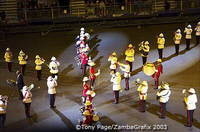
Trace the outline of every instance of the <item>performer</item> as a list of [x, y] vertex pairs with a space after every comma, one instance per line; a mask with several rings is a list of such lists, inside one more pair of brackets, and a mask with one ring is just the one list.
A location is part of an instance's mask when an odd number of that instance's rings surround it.
[[42, 57], [41, 59], [39, 55], [36, 55], [35, 60], [36, 58], [35, 62], [36, 66], [35, 69], [37, 73], [37, 78], [39, 82], [41, 79], [42, 69], [42, 65], [45, 61]]
[[84, 77], [83, 80], [83, 84], [82, 97], [82, 102], [85, 103], [87, 95], [86, 92], [87, 94], [88, 90], [92, 90], [91, 89], [90, 85], [88, 85], [89, 78], [88, 77]]
[[157, 98], [160, 104], [160, 111], [161, 113], [160, 118], [164, 119], [165, 117], [166, 109], [166, 105], [169, 100], [170, 94], [171, 96], [171, 91], [168, 83], [164, 83], [158, 87], [159, 91], [157, 93]]
[[126, 88], [125, 86], [125, 90], [129, 90], [129, 85], [130, 71], [130, 67], [129, 62], [125, 62], [127, 63], [125, 64], [118, 62], [119, 66], [120, 64], [120, 69], [124, 72], [125, 84]]
[[119, 92], [121, 89], [121, 74], [118, 72], [117, 72], [113, 74], [112, 73], [111, 82], [113, 82], [113, 89], [115, 100], [115, 102], [113, 103], [118, 104], [119, 102]]
[[134, 48], [132, 44], [129, 44], [127, 50], [126, 48], [125, 54], [126, 58], [125, 59], [128, 63], [130, 66], [130, 72], [132, 72], [132, 64], [134, 60], [134, 56], [135, 52]]
[[80, 56], [81, 62], [81, 66], [83, 77], [86, 73], [86, 71], [88, 63], [88, 58], [87, 54], [83, 53], [82, 52]]
[[182, 36], [181, 31], [179, 28], [175, 33], [174, 37], [175, 49], [176, 55], [180, 54], [179, 53], [179, 44], [180, 46]]
[[8, 100], [8, 98], [9, 97], [5, 96], [0, 95], [0, 128], [4, 128], [6, 119], [6, 112]]
[[141, 112], [145, 112], [146, 106], [147, 93], [148, 89], [148, 85], [147, 81], [142, 81], [141, 83], [137, 82], [137, 86], [138, 86], [137, 90], [139, 93], [139, 111]]
[[24, 86], [22, 90], [23, 97], [23, 101], [25, 108], [25, 113], [27, 118], [31, 118], [30, 114], [30, 110], [32, 99], [32, 94], [29, 89], [29, 87], [25, 86]]
[[85, 110], [83, 113], [84, 119], [83, 117], [83, 121], [80, 122], [80, 125], [91, 125], [93, 122], [93, 116], [90, 112], [89, 110]]
[[55, 75], [54, 77], [50, 76], [49, 76], [47, 80], [48, 92], [49, 96], [50, 108], [56, 108], [55, 104], [56, 90], [57, 84], [57, 80], [58, 76]]
[[53, 78], [57, 75], [58, 75], [59, 69], [57, 68], [61, 65], [60, 64], [56, 59], [54, 56], [51, 58], [51, 61], [49, 65], [50, 73], [51, 73]]
[[192, 38], [192, 34], [191, 36], [193, 29], [192, 31], [191, 25], [189, 25], [185, 28], [184, 32], [186, 35], [185, 34], [186, 44], [186, 50], [189, 50], [190, 48], [190, 42]]
[[23, 96], [21, 90], [23, 89], [24, 85], [24, 81], [22, 73], [19, 71], [17, 71], [16, 74], [17, 75], [16, 84], [18, 88], [19, 98], [21, 101], [23, 98]]
[[116, 72], [117, 66], [117, 62], [118, 60], [116, 52], [114, 52], [109, 56], [108, 61], [112, 62], [111, 63], [110, 68], [111, 72], [117, 73]]
[[200, 22], [198, 22], [196, 28], [195, 27], [196, 35], [196, 44], [197, 46], [200, 42]]
[[25, 70], [28, 58], [28, 55], [27, 55], [21, 50], [18, 57], [19, 64], [21, 67], [21, 72], [24, 76], [25, 73]]
[[163, 33], [160, 33], [157, 39], [158, 49], [159, 59], [162, 59], [163, 57], [163, 51], [165, 43], [165, 39]]
[[86, 100], [88, 99], [91, 103], [92, 102], [94, 97], [96, 96], [96, 93], [92, 90], [87, 90], [86, 95], [87, 95]]
[[89, 69], [89, 76], [91, 84], [90, 84], [92, 89], [94, 89], [94, 85], [96, 77], [99, 75], [100, 75], [100, 68], [97, 73], [96, 71], [95, 73], [95, 69], [94, 66], [96, 65], [93, 61], [89, 62], [88, 60], [88, 65], [90, 66]]
[[13, 59], [13, 55], [10, 49], [11, 48], [7, 48], [4, 56], [5, 62], [7, 63], [8, 71], [11, 72], [12, 70], [12, 65], [13, 61], [12, 63]]
[[142, 41], [139, 45], [139, 50], [141, 54], [143, 62], [143, 65], [146, 64], [147, 58], [148, 55], [150, 50], [149, 43], [148, 41], [144, 41], [146, 42]]
[[194, 110], [196, 109], [197, 98], [196, 93], [194, 88], [190, 88], [186, 94], [186, 90], [185, 89], [182, 91], [184, 95], [185, 93], [184, 102], [186, 106], [187, 112], [187, 124], [184, 126], [188, 127], [192, 127], [193, 117]]
[[163, 72], [163, 67], [161, 63], [162, 63], [162, 60], [160, 59], [158, 59], [155, 64], [156, 71], [155, 72], [152, 76], [155, 82], [155, 89], [158, 89], [159, 83], [159, 78], [160, 76]]

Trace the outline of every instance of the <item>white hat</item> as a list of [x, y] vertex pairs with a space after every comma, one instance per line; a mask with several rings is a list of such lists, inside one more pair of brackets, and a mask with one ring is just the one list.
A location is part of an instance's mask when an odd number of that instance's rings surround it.
[[198, 22], [197, 25], [200, 25], [200, 22]]
[[51, 59], [51, 61], [56, 61], [56, 58], [53, 56]]
[[164, 37], [163, 33], [161, 33], [160, 32], [159, 37]]
[[7, 48], [6, 51], [10, 51], [10, 48]]
[[96, 65], [95, 62], [92, 61], [87, 63], [89, 64], [87, 65], [91, 66], [95, 66]]
[[88, 77], [84, 77], [83, 79], [84, 83], [85, 81], [89, 81], [89, 78]]
[[22, 50], [18, 53], [22, 55], [23, 54], [25, 54]]
[[195, 89], [193, 88], [191, 88], [187, 91], [190, 93], [195, 94]]
[[4, 96], [0, 95], [0, 99], [2, 99], [2, 97]]
[[37, 54], [35, 58], [38, 59], [41, 57], [38, 55]]
[[116, 52], [113, 52], [112, 55], [115, 56], [117, 55]]
[[181, 30], [180, 29], [176, 29], [178, 30], [175, 32], [180, 33], [181, 33]]
[[85, 29], [83, 27], [79, 30], [81, 31], [84, 31]]
[[191, 28], [191, 25], [186, 26], [189, 28]]
[[147, 45], [150, 43], [147, 41], [146, 40], [144, 44]]
[[134, 46], [131, 44], [129, 44], [128, 47], [131, 48]]
[[161, 63], [163, 61], [160, 59], [156, 59], [158, 60], [156, 61]]

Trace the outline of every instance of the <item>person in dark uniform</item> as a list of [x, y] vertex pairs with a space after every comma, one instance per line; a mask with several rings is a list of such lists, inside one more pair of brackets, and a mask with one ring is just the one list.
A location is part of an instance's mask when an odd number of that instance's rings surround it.
[[146, 64], [147, 58], [150, 50], [149, 43], [148, 41], [144, 41], [146, 42], [142, 41], [139, 45], [139, 50], [141, 54], [143, 63], [143, 65]]
[[17, 75], [16, 84], [18, 89], [20, 101], [21, 100], [23, 99], [23, 96], [21, 90], [23, 89], [24, 85], [24, 81], [22, 73], [19, 71], [17, 71], [16, 74]]

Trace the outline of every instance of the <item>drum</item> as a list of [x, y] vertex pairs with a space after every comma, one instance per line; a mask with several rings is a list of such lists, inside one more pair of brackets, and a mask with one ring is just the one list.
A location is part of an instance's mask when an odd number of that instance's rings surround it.
[[156, 69], [154, 64], [152, 63], [146, 63], [143, 67], [143, 69], [142, 69], [145, 75], [146, 74], [147, 76], [151, 76], [155, 73]]

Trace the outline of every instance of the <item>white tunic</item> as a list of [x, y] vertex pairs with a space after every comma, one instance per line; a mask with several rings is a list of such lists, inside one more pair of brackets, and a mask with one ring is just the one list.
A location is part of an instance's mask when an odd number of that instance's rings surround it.
[[56, 94], [56, 90], [57, 82], [55, 78], [48, 77], [47, 82], [48, 90], [48, 94]]
[[196, 94], [191, 94], [193, 95], [188, 95], [190, 96], [186, 97], [185, 101], [187, 110], [195, 110], [196, 108], [197, 98]]
[[121, 89], [121, 76], [117, 77], [119, 76], [112, 76], [111, 81], [112, 83], [113, 81], [113, 91], [120, 91]]
[[157, 91], [157, 96], [160, 96], [159, 101], [159, 102], [163, 103], [167, 103], [169, 100], [170, 94], [171, 96], [171, 91], [169, 90], [162, 90], [158, 92]]
[[186, 38], [187, 39], [191, 39], [193, 37], [191, 35], [193, 30], [190, 28], [185, 28], [184, 33], [186, 33], [185, 39]]
[[0, 114], [5, 114], [6, 112], [7, 102], [4, 103], [1, 99], [0, 102]]
[[195, 28], [196, 34], [196, 36], [200, 36], [200, 26], [198, 26]]
[[59, 65], [60, 67], [60, 63], [57, 61], [51, 61], [49, 65], [50, 73], [55, 74], [57, 74], [59, 70], [58, 69]]

